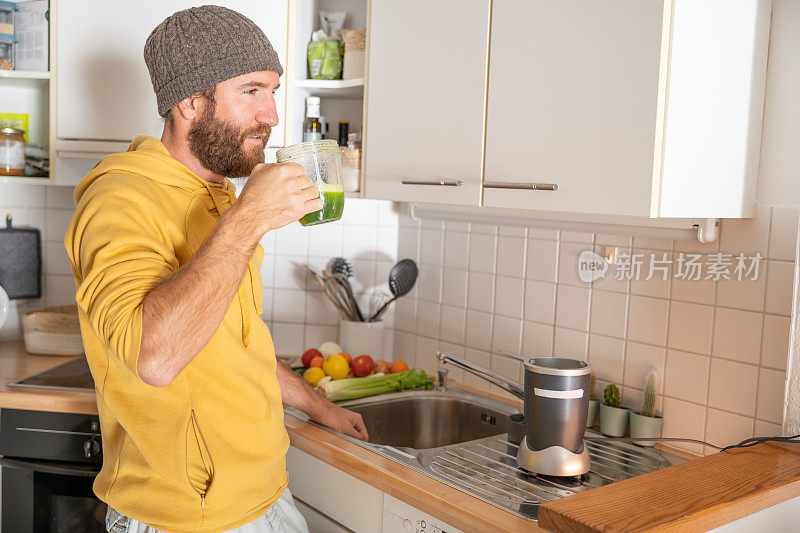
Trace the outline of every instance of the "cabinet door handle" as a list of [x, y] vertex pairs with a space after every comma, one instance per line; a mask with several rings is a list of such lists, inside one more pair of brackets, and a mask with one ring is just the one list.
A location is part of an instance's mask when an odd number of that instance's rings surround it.
[[428, 179], [424, 180], [402, 180], [401, 183], [405, 185], [422, 185], [445, 186], [456, 186], [454, 187], [462, 186], [463, 182], [460, 180], [436, 179]]
[[534, 183], [512, 182], [484, 182], [484, 188], [507, 189], [539, 190], [548, 191], [555, 191], [558, 189], [558, 185], [553, 183]]

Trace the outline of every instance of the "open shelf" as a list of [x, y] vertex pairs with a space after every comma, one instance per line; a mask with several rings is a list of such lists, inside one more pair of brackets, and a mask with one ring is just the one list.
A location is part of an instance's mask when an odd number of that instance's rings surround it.
[[0, 185], [5, 184], [34, 185], [47, 185], [51, 182], [49, 177], [41, 177], [19, 176], [0, 176]]
[[0, 78], [19, 79], [50, 80], [50, 71], [36, 71], [14, 70], [6, 70], [0, 69]]
[[299, 79], [294, 81], [294, 87], [306, 89], [308, 93], [314, 96], [339, 98], [354, 99], [361, 99], [363, 96], [363, 91], [364, 81], [362, 77], [357, 79], [341, 80], [327, 80]]

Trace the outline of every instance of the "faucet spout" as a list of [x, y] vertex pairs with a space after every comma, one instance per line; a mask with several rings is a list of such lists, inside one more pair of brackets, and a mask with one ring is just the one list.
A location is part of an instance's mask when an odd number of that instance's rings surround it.
[[483, 366], [472, 362], [460, 357], [442, 352], [437, 350], [437, 359], [441, 365], [452, 364], [503, 389], [524, 401], [524, 389], [521, 384]]

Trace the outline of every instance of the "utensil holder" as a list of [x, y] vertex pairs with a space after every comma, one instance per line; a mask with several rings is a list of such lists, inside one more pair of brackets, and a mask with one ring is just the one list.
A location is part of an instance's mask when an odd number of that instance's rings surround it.
[[384, 321], [362, 322], [356, 321], [340, 320], [339, 335], [339, 343], [343, 350], [351, 355], [354, 359], [358, 356], [364, 354], [370, 355], [375, 360], [384, 358], [384, 350], [385, 325]]

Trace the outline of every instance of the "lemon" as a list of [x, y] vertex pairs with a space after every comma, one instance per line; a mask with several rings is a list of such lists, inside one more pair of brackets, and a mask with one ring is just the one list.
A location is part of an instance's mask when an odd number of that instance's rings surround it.
[[320, 380], [325, 377], [325, 373], [322, 368], [316, 367], [311, 367], [304, 372], [303, 377], [309, 384], [316, 387]]
[[323, 364], [323, 371], [334, 380], [345, 378], [349, 373], [350, 367], [345, 358], [337, 354], [333, 354]]

